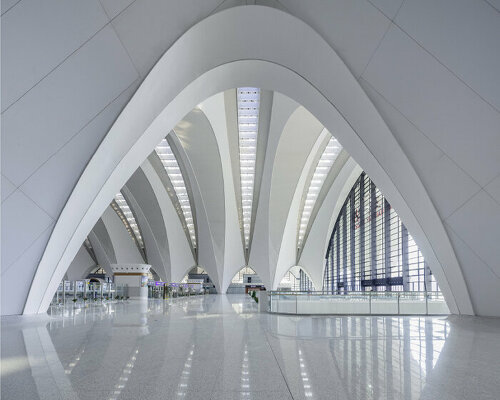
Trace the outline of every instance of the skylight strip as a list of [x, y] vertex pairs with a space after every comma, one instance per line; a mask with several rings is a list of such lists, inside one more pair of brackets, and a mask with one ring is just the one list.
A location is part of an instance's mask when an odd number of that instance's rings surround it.
[[141, 233], [139, 227], [131, 210], [126, 200], [120, 191], [115, 195], [114, 199], [121, 212], [118, 214], [122, 220], [132, 238], [136, 239], [140, 248], [144, 250], [144, 245]]
[[243, 87], [237, 89], [238, 124], [239, 140], [240, 179], [242, 218], [242, 224], [245, 249], [249, 249], [252, 215], [254, 189], [255, 183], [255, 174], [258, 130], [260, 99], [260, 88]]
[[302, 247], [306, 231], [310, 218], [312, 209], [313, 209], [324, 182], [330, 170], [341, 151], [342, 147], [335, 137], [332, 136], [323, 151], [314, 171], [313, 175], [310, 180], [308, 190], [304, 202], [299, 220], [298, 244], [298, 248]]
[[171, 183], [173, 187], [182, 212], [185, 225], [188, 231], [193, 249], [196, 249], [197, 245], [195, 227], [193, 221], [193, 215], [187, 189], [184, 178], [176, 157], [166, 139], [164, 139], [156, 146], [155, 150], [162, 163]]

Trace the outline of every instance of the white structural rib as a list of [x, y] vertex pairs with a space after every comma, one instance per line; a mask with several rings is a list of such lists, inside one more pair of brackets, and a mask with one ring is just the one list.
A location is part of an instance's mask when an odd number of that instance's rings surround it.
[[255, 178], [257, 143], [259, 115], [260, 97], [260, 88], [243, 87], [237, 89], [238, 124], [239, 140], [240, 182], [241, 194], [242, 225], [245, 250], [248, 250], [250, 243]]
[[302, 248], [304, 239], [311, 215], [325, 180], [329, 173], [331, 168], [342, 149], [342, 147], [335, 137], [332, 136], [323, 151], [310, 180], [307, 192], [300, 217], [299, 222], [298, 240], [297, 247]]
[[139, 227], [135, 218], [126, 200], [120, 191], [115, 195], [114, 200], [119, 209], [117, 213], [127, 229], [132, 238], [136, 240], [140, 249], [144, 249], [144, 245], [141, 233]]
[[156, 146], [155, 150], [163, 165], [175, 192], [176, 196], [181, 208], [185, 225], [188, 231], [193, 250], [197, 248], [196, 232], [194, 222], [193, 214], [184, 177], [177, 161], [176, 157], [166, 139], [164, 139]]

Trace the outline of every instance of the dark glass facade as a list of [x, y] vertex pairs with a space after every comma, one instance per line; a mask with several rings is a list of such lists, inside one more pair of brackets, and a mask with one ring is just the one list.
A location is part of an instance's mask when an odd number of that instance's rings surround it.
[[307, 274], [301, 269], [299, 271], [299, 286], [300, 286], [299, 290], [301, 291], [305, 291], [310, 292], [308, 291], [313, 291], [314, 289], [312, 282]]
[[395, 211], [369, 177], [363, 171], [347, 197], [335, 224], [327, 250], [323, 284], [323, 291], [335, 294], [346, 293], [350, 291], [439, 291], [438, 285], [420, 250]]

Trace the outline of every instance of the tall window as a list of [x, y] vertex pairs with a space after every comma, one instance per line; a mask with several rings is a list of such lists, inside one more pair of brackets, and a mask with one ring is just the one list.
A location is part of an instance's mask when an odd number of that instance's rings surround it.
[[348, 196], [339, 214], [332, 233], [327, 251], [323, 285], [323, 290], [328, 293], [345, 293], [351, 291], [438, 291], [439, 288], [431, 271], [412, 237], [394, 210], [368, 176], [363, 171]]
[[312, 282], [307, 274], [301, 269], [300, 268], [299, 273], [300, 291], [312, 291], [314, 290]]

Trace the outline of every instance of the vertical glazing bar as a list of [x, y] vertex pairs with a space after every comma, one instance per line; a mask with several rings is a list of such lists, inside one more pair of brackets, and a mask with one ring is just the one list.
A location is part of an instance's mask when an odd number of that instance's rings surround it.
[[339, 241], [340, 232], [337, 231], [335, 234], [336, 246], [336, 260], [337, 268], [336, 272], [337, 278], [336, 280], [337, 282], [334, 294], [340, 294], [339, 286], [340, 284], [340, 239]]
[[350, 200], [350, 212], [348, 217], [350, 226], [350, 240], [349, 244], [350, 250], [350, 266], [351, 274], [350, 291], [356, 291], [355, 266], [355, 255], [356, 251], [355, 234], [355, 220], [354, 216], [355, 208], [355, 191], [351, 193]]
[[335, 275], [334, 270], [335, 272], [334, 265], [334, 235], [333, 233], [331, 238], [330, 245], [330, 266], [329, 273], [331, 294], [335, 293], [334, 289], [335, 283]]
[[343, 278], [343, 293], [347, 293], [348, 288], [347, 275], [347, 210], [345, 206], [343, 209], [342, 217], [343, 221], [342, 230], [342, 249], [343, 247], [342, 256]]
[[365, 279], [365, 215], [365, 174], [362, 172], [360, 180], [360, 190], [359, 211], [357, 223], [359, 231], [359, 253], [360, 285], [361, 291], [365, 291], [365, 286], [361, 285], [361, 281]]
[[[387, 279], [391, 277], [391, 234], [390, 211], [390, 206], [386, 199], [384, 199], [383, 209], [384, 217], [384, 268], [385, 266], [384, 273], [384, 277]], [[392, 285], [386, 285], [386, 291], [392, 291]]]
[[370, 277], [372, 281], [372, 290], [376, 290], [375, 281], [377, 274], [376, 272], [377, 268], [377, 254], [376, 231], [376, 217], [377, 207], [376, 188], [373, 182], [370, 181], [370, 228], [371, 232], [370, 236], [371, 242], [370, 244], [371, 248], [370, 252], [371, 256], [371, 273]]
[[401, 221], [402, 243], [402, 262], [403, 284], [403, 291], [410, 291], [409, 284], [409, 258], [408, 235], [408, 231], [403, 223]]

